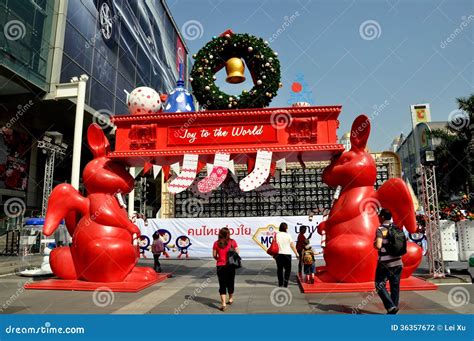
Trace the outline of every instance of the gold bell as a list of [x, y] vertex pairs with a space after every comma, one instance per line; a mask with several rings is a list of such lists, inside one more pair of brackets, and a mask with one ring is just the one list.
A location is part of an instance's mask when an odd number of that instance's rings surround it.
[[244, 70], [245, 68], [244, 63], [241, 58], [234, 57], [229, 59], [226, 63], [226, 74], [227, 72], [226, 82], [230, 83], [235, 84], [241, 83], [245, 81]]

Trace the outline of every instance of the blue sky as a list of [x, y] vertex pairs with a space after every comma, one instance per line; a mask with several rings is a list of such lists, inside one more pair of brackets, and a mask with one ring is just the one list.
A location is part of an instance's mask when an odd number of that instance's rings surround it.
[[[280, 54], [283, 87], [271, 103], [272, 107], [287, 106], [292, 83], [301, 72], [313, 93], [315, 105], [341, 104], [343, 108], [340, 118], [339, 136], [350, 129], [353, 119], [362, 112], [374, 117], [369, 147], [372, 151], [386, 150], [395, 136], [411, 132], [410, 104], [431, 103], [432, 121], [446, 121], [450, 112], [456, 109], [455, 97], [470, 95], [474, 90], [474, 1], [380, 0], [340, 1], [276, 0], [272, 1], [230, 0], [168, 0], [167, 2], [178, 25], [184, 31], [185, 25], [192, 20], [198, 21], [198, 33], [183, 32], [191, 54], [195, 53], [213, 37], [230, 28], [236, 33], [248, 33], [269, 40], [286, 21], [292, 21], [269, 46]], [[253, 85], [247, 82], [233, 88], [225, 84], [223, 75], [219, 75], [217, 82], [227, 93], [240, 93], [242, 86], [249, 88]], [[371, 22], [374, 29], [360, 32], [361, 25], [370, 27]]]

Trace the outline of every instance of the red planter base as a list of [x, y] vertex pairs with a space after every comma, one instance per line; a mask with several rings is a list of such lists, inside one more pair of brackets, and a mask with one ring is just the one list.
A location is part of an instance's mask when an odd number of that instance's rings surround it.
[[[323, 282], [317, 277], [315, 277], [315, 284], [304, 283], [304, 277], [298, 276], [298, 281], [303, 293], [337, 293], [360, 292], [370, 292], [375, 290], [374, 282], [350, 283], [333, 283]], [[417, 277], [411, 276], [408, 278], [401, 280], [400, 291], [431, 290], [437, 290], [437, 286], [434, 284]], [[389, 287], [388, 283], [386, 287]]]

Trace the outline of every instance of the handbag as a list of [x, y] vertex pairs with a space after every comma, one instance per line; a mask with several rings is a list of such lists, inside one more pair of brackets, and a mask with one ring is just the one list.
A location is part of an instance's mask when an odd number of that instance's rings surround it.
[[241, 267], [242, 266], [241, 262], [241, 258], [240, 256], [235, 250], [232, 246], [232, 242], [234, 242], [232, 240], [230, 241], [231, 245], [227, 255], [228, 260], [227, 264], [230, 266], [232, 266], [237, 269]]
[[267, 250], [267, 254], [268, 254], [273, 257], [277, 256], [279, 252], [279, 247], [277, 242], [276, 233], [275, 233], [273, 237], [273, 238], [272, 242], [270, 246]]

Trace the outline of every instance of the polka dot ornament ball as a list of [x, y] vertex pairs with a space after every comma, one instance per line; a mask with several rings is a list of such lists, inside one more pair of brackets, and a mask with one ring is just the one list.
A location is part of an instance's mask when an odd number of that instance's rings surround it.
[[129, 113], [133, 115], [152, 114], [158, 113], [160, 111], [162, 104], [160, 96], [154, 89], [147, 87], [138, 87], [132, 91], [129, 95], [128, 102]]

